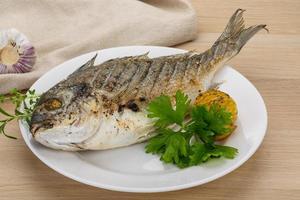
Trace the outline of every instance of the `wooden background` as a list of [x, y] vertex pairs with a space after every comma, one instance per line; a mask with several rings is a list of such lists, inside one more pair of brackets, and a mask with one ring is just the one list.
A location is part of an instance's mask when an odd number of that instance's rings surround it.
[[[184, 200], [201, 199], [273, 199], [300, 199], [300, 66], [299, 62], [300, 52], [300, 0], [243, 0], [193, 0], [194, 5], [198, 13], [200, 26], [199, 36], [197, 40], [179, 46], [177, 48], [203, 50], [209, 47], [217, 37], [231, 15], [238, 8], [248, 9], [245, 15], [247, 24], [266, 23], [270, 31], [269, 35], [263, 32], [253, 38], [237, 57], [229, 63], [253, 82], [263, 96], [267, 106], [269, 119], [268, 131], [263, 144], [253, 157], [238, 169], [224, 177], [204, 185], [180, 191], [154, 194], [134, 194], [108, 191], [81, 184], [65, 177], [50, 169], [35, 157], [25, 145], [22, 139], [10, 140], [3, 137], [0, 138], [0, 199], [45, 200], [51, 200], [55, 199], [62, 200], [70, 199], [74, 200], [91, 199], [165, 199], [171, 200], [180, 199]], [[19, 133], [18, 125], [14, 123], [9, 128], [9, 132]], [[12, 107], [8, 103], [5, 108]]]

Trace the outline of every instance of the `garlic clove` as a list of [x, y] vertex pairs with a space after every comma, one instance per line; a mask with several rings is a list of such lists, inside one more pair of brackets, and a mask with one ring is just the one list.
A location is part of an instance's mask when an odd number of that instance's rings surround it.
[[18, 61], [20, 57], [18, 53], [17, 49], [10, 45], [5, 47], [4, 47], [1, 52], [0, 59], [3, 64], [7, 65], [11, 65], [17, 63], [17, 61]]

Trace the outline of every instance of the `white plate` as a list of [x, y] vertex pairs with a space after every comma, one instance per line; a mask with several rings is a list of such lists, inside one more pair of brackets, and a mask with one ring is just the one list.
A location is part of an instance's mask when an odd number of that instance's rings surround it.
[[[131, 192], [157, 192], [177, 190], [191, 187], [203, 184], [216, 179], [225, 175], [237, 168], [250, 158], [260, 145], [264, 137], [267, 126], [267, 114], [265, 105], [261, 96], [254, 86], [243, 76], [235, 70], [227, 66], [218, 73], [215, 78], [216, 81], [226, 81], [220, 89], [230, 94], [237, 102], [239, 114], [237, 123], [238, 127], [235, 132], [230, 138], [226, 140], [225, 144], [238, 148], [239, 152], [238, 156], [233, 160], [221, 159], [212, 160], [199, 166], [192, 167], [185, 169], [179, 169], [171, 165], [166, 165], [161, 163], [158, 156], [144, 153], [144, 148], [145, 144], [139, 144], [113, 150], [78, 152], [65, 152], [53, 150], [45, 147], [34, 141], [25, 123], [20, 122], [20, 128], [25, 141], [28, 146], [35, 155], [43, 162], [51, 168], [65, 176], [80, 182], [90, 185], [111, 190]], [[41, 93], [47, 90], [94, 56], [96, 52], [92, 52], [72, 59], [54, 68], [35, 82], [31, 88]], [[148, 52], [150, 57], [154, 57], [182, 53], [186, 51], [172, 48], [148, 46], [130, 46], [128, 47], [122, 47], [106, 49], [98, 51], [98, 55], [96, 63], [100, 63], [108, 59], [132, 55], [139, 55]]]

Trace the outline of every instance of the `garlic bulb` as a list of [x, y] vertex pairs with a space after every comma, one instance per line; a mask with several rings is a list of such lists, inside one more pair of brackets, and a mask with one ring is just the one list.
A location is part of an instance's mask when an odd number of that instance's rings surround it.
[[7, 30], [0, 31], [0, 74], [7, 73], [23, 73], [31, 71], [36, 59], [35, 50], [25, 35], [19, 32], [15, 29], [11, 29]]

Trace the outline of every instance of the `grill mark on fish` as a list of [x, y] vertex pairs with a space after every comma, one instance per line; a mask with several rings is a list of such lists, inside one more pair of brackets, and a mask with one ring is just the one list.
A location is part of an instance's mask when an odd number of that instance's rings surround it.
[[165, 62], [162, 70], [160, 74], [159, 75], [158, 79], [156, 81], [154, 88], [152, 89], [153, 95], [164, 93], [167, 88], [168, 88], [167, 86], [169, 83], [170, 77], [171, 79], [171, 74], [172, 74], [175, 68], [176, 63], [178, 62], [174, 61], [171, 61], [169, 60]]
[[215, 56], [211, 49], [207, 51], [206, 52], [207, 56], [206, 56], [207, 58], [205, 62], [204, 64], [203, 62], [203, 66], [207, 66], [205, 68], [207, 72], [211, 71], [212, 67], [215, 67], [211, 65], [213, 64], [212, 63], [211, 61], [216, 57], [212, 57]]
[[148, 96], [149, 97], [156, 80], [161, 70], [164, 63], [160, 61], [162, 60], [157, 58], [155, 59], [153, 59], [149, 67], [148, 72], [144, 79], [141, 83], [137, 96], [144, 97]]
[[105, 80], [104, 81], [104, 82], [100, 88], [98, 89], [102, 90], [100, 89], [105, 89], [105, 87], [108, 88], [110, 86], [111, 80], [109, 80], [112, 75], [114, 71], [118, 66], [118, 62], [113, 65], [113, 68], [110, 69], [108, 75], [107, 75]]
[[131, 57], [123, 61], [127, 63], [126, 70], [125, 69], [123, 74], [122, 72], [120, 77], [119, 77], [116, 85], [112, 91], [113, 92], [115, 93], [115, 97], [117, 98], [121, 98], [119, 97], [128, 90], [128, 87], [130, 87], [130, 83], [135, 79], [136, 73], [138, 73], [138, 65], [142, 62], [149, 60], [148, 56], [148, 53], [142, 55], [134, 57]]
[[181, 84], [182, 85], [183, 85], [185, 76], [186, 76], [189, 59], [186, 63], [185, 61], [187, 60], [183, 60], [183, 72], [182, 70], [183, 73], [181, 77], [181, 82], [180, 80]]
[[150, 96], [152, 96], [153, 92], [153, 90], [154, 90], [157, 83], [157, 81], [159, 78], [159, 77], [163, 70], [165, 63], [166, 62], [160, 62], [162, 63], [158, 63], [159, 69], [156, 71], [155, 72], [157, 73], [153, 74], [156, 76], [153, 78], [153, 83], [150, 90], [148, 94]]
[[168, 91], [171, 87], [172, 89], [175, 83], [176, 85], [176, 76], [178, 73], [178, 62], [176, 62], [174, 66], [174, 69], [169, 80], [169, 83], [167, 89]]
[[169, 80], [170, 81], [172, 81], [176, 75], [177, 73], [178, 66], [178, 62], [176, 62], [175, 65], [174, 69]]
[[183, 84], [186, 89], [191, 83], [195, 84], [199, 84], [200, 81], [197, 73], [198, 71], [199, 66], [199, 62], [196, 56], [191, 56], [187, 65], [187, 68], [186, 73], [184, 77]]
[[145, 71], [142, 77], [141, 78], [139, 86], [138, 84], [137, 92], [136, 96], [138, 96], [140, 101], [143, 102], [141, 101], [145, 101], [145, 95], [141, 95], [141, 94], [144, 90], [144, 88], [145, 88], [143, 83], [147, 82], [147, 80], [151, 67], [152, 62], [151, 60], [147, 60], [147, 66]]
[[108, 77], [108, 75], [112, 73], [112, 67], [119, 63], [132, 57], [122, 57], [124, 58], [119, 58], [111, 59], [95, 67], [98, 68], [100, 70], [95, 79], [93, 84], [96, 89], [99, 89], [103, 87], [105, 83], [105, 79], [106, 81]]
[[152, 61], [151, 60], [147, 60], [146, 62], [147, 64], [146, 69], [144, 73], [141, 78], [140, 82], [142, 83], [146, 78], [148, 76], [150, 68]]
[[199, 64], [201, 65], [205, 63], [206, 59], [206, 53], [203, 53], [199, 54], [200, 59]]
[[187, 87], [189, 82], [190, 82], [191, 79], [195, 79], [196, 81], [196, 77], [193, 73], [193, 69], [194, 69], [192, 65], [193, 64], [196, 64], [194, 63], [193, 63], [193, 59], [194, 58], [190, 57], [187, 63], [186, 70], [183, 80], [183, 87]]
[[99, 72], [95, 78], [94, 83], [93, 81], [93, 85], [95, 89], [99, 89], [104, 85], [105, 81], [106, 80], [108, 75], [111, 73], [110, 70], [111, 66], [115, 63], [113, 62], [109, 62], [102, 64], [98, 66], [100, 71]]
[[181, 89], [183, 79], [185, 70], [186, 70], [186, 65], [184, 60], [183, 59], [179, 59], [175, 64], [175, 69], [176, 71], [169, 80], [169, 85], [168, 83], [167, 91], [170, 90], [174, 90], [174, 87], [177, 90]]
[[136, 72], [129, 83], [128, 86], [124, 92], [124, 93], [121, 98], [124, 100], [122, 101], [127, 101], [135, 98], [138, 92], [139, 85], [144, 78], [145, 74], [148, 70], [148, 64], [150, 63], [145, 60], [140, 60], [140, 62], [137, 62], [137, 68]]
[[95, 80], [97, 79], [102, 70], [102, 68], [100, 67], [96, 70], [94, 70], [94, 75], [91, 81], [90, 82], [91, 85], [94, 85]]
[[138, 65], [137, 67], [136, 62], [128, 62], [127, 69], [127, 71], [123, 73], [121, 77], [119, 77], [119, 87], [116, 87], [114, 91], [116, 93], [116, 97], [117, 99], [121, 98], [122, 94], [126, 92], [128, 88], [130, 84], [130, 83], [133, 79], [138, 71]]
[[187, 63], [187, 67], [186, 65], [187, 71], [191, 70], [192, 66], [193, 68], [192, 62], [194, 57], [195, 56], [191, 54], [191, 55], [188, 56]]
[[[199, 60], [197, 66], [197, 75], [198, 77], [200, 73], [201, 75], [201, 71], [202, 72], [206, 73], [206, 70], [203, 64], [205, 62], [206, 58], [206, 54], [202, 54], [204, 53], [200, 54], [199, 53], [198, 58]], [[200, 77], [199, 78], [200, 80]]]

